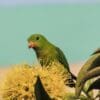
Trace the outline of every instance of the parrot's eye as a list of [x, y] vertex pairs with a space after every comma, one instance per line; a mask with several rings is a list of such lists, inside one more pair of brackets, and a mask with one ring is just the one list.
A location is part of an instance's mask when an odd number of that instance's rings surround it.
[[37, 37], [36, 36], [36, 40], [39, 40], [41, 38]]

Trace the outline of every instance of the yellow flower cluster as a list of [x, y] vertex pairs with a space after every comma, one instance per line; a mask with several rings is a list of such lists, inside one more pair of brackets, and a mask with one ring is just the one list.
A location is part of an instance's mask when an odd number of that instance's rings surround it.
[[7, 74], [7, 75], [4, 81], [3, 80], [3, 85], [1, 85], [1, 93], [3, 100], [35, 100], [34, 88], [37, 78], [37, 76], [39, 76], [43, 85], [45, 89], [49, 95], [49, 96], [55, 100], [62, 100], [63, 98], [69, 90], [66, 89], [69, 89], [65, 86], [64, 81], [64, 76], [62, 76], [63, 72], [63, 66], [62, 69], [59, 69], [61, 65], [57, 64], [53, 64], [52, 67], [46, 66], [48, 67], [42, 67], [39, 65], [30, 66], [26, 64], [21, 64], [19, 65], [14, 65]]
[[[50, 96], [51, 100], [78, 100], [76, 99], [75, 98], [75, 89], [73, 88], [68, 87], [65, 85], [66, 75], [66, 71], [65, 71], [63, 66], [58, 63], [53, 63], [52, 66], [45, 66], [41, 67], [40, 65], [33, 65], [31, 66], [27, 64], [21, 64], [12, 66], [10, 70], [8, 72], [3, 82], [4, 83], [0, 85], [1, 86], [0, 91], [1, 92], [0, 95], [2, 96], [2, 100], [36, 100], [35, 93], [35, 87], [37, 80], [37, 76], [39, 76], [44, 88], [48, 94]], [[83, 95], [80, 100], [87, 100]]]

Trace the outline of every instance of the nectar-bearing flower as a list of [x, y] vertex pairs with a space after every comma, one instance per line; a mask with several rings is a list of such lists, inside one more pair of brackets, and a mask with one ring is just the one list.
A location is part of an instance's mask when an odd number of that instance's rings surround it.
[[[71, 88], [65, 85], [66, 75], [65, 73], [64, 75], [64, 67], [59, 67], [62, 66], [62, 65], [58, 63], [54, 63], [53, 62], [52, 67], [47, 66], [42, 68], [40, 65], [34, 65], [30, 66], [26, 64], [24, 64], [14, 65], [12, 69], [11, 68], [7, 74], [6, 78], [4, 80], [2, 85], [1, 86], [1, 92], [2, 100], [36, 100], [36, 90], [37, 77], [39, 76], [40, 79], [43, 86], [43, 87], [47, 93], [51, 100], [75, 100], [75, 89], [73, 88]], [[89, 100], [86, 97], [82, 96], [81, 99], [82, 100]]]

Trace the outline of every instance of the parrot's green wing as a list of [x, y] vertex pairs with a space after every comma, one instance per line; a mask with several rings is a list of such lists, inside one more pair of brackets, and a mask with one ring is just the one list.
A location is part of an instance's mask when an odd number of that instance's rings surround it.
[[76, 80], [76, 76], [70, 72], [69, 65], [65, 56], [61, 50], [57, 47], [56, 46], [57, 53], [58, 51], [57, 57], [58, 61], [63, 65], [64, 65], [64, 66], [68, 71], [69, 72], [71, 73], [73, 79]]
[[76, 88], [75, 92], [77, 97], [79, 97], [82, 90], [81, 90], [84, 85], [85, 84], [81, 84], [80, 86], [80, 84], [85, 74], [89, 72], [91, 70], [99, 66], [100, 66], [100, 53], [96, 53], [98, 54], [93, 55], [84, 65], [81, 69], [78, 75], [76, 84]]
[[64, 65], [65, 69], [66, 67], [67, 69], [70, 73], [69, 65], [65, 56], [61, 50], [57, 47], [56, 48], [57, 54], [57, 58], [59, 62], [63, 65]]

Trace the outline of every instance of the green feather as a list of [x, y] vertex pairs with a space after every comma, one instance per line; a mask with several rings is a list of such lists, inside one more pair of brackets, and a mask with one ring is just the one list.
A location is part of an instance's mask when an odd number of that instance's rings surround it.
[[39, 61], [42, 66], [48, 66], [52, 65], [53, 62], [58, 62], [63, 65], [68, 75], [66, 76], [68, 76], [67, 79], [71, 82], [73, 83], [70, 84], [74, 84], [75, 87], [75, 85], [73, 81], [73, 77], [75, 80], [76, 78], [70, 71], [68, 63], [66, 58], [62, 51], [57, 47], [48, 41], [43, 35], [39, 34], [34, 34], [32, 35], [28, 38], [28, 42], [31, 42], [29, 41], [36, 43], [37, 44], [33, 49], [35, 50], [37, 57]]
[[68, 71], [70, 71], [69, 66], [69, 65], [65, 56], [61, 50], [57, 47], [55, 48], [57, 52], [57, 57], [56, 58], [60, 63], [64, 65], [65, 69], [66, 67]]

